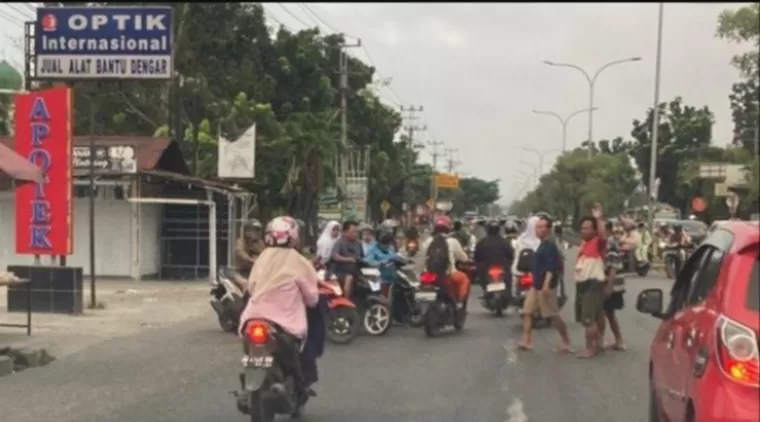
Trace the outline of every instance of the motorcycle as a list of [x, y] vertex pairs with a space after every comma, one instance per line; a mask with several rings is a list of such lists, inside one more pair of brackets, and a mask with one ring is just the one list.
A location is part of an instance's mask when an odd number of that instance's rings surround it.
[[348, 344], [358, 336], [360, 324], [360, 314], [355, 304], [343, 296], [343, 291], [335, 276], [326, 279], [325, 269], [317, 272], [319, 278], [318, 285], [319, 293], [327, 298], [328, 309], [328, 313], [326, 317], [327, 323], [327, 336], [328, 340], [335, 344]]
[[352, 295], [352, 301], [359, 306], [362, 317], [362, 325], [366, 333], [375, 336], [382, 336], [388, 332], [392, 326], [391, 309], [390, 303], [387, 297], [382, 294], [382, 286], [379, 269], [373, 267], [363, 261], [359, 261], [360, 271], [359, 276], [355, 281], [355, 285]]
[[412, 327], [420, 327], [422, 323], [422, 316], [419, 305], [415, 299], [415, 294], [418, 289], [420, 284], [416, 274], [411, 270], [404, 267], [411, 262], [401, 259], [393, 261], [392, 265], [395, 265], [397, 270], [397, 277], [390, 291], [391, 303], [391, 309], [394, 321], [404, 324], [408, 324]]
[[674, 279], [680, 271], [688, 256], [687, 251], [687, 245], [669, 244], [663, 248], [663, 258], [666, 270], [666, 274], [669, 279]]
[[645, 277], [648, 273], [651, 268], [650, 262], [646, 260], [640, 260], [636, 258], [635, 252], [631, 251], [620, 251], [620, 257], [622, 264], [621, 273], [635, 273], [640, 276]]
[[511, 292], [504, 278], [504, 268], [495, 266], [488, 269], [488, 278], [485, 290], [485, 294], [481, 300], [482, 305], [488, 310], [495, 313], [495, 315], [501, 317], [511, 302]]
[[233, 333], [237, 331], [240, 316], [245, 308], [246, 303], [244, 291], [245, 287], [237, 280], [240, 276], [232, 269], [224, 267], [220, 267], [218, 271], [217, 278], [212, 283], [210, 304], [217, 315], [219, 324], [223, 331]]
[[300, 357], [301, 341], [285, 332], [272, 321], [257, 319], [246, 322], [244, 339], [244, 355], [242, 359], [243, 370], [239, 377], [242, 391], [232, 393], [236, 396], [238, 410], [250, 416], [251, 422], [273, 422], [279, 413], [297, 417], [301, 414], [310, 395], [310, 389], [296, 384], [302, 379]]
[[422, 315], [422, 323], [425, 334], [429, 337], [435, 337], [439, 335], [442, 329], [448, 326], [453, 326], [456, 331], [461, 331], [464, 327], [467, 315], [467, 299], [466, 297], [463, 306], [459, 308], [446, 290], [441, 286], [445, 281], [437, 274], [430, 272], [423, 272], [420, 277], [420, 288], [415, 294], [415, 300], [420, 304], [420, 308]]

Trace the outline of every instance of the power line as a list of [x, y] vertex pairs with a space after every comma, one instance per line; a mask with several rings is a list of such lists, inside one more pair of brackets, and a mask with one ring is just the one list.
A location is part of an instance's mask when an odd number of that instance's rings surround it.
[[306, 23], [292, 12], [282, 3], [278, 3], [279, 6], [289, 15], [294, 19], [299, 22], [307, 28], [307, 29], [311, 27], [312, 26]]
[[305, 11], [307, 15], [311, 15], [318, 24], [320, 23], [329, 29], [332, 33], [340, 33], [336, 29], [329, 24], [310, 8], [307, 4], [303, 3], [299, 3], [300, 7]]

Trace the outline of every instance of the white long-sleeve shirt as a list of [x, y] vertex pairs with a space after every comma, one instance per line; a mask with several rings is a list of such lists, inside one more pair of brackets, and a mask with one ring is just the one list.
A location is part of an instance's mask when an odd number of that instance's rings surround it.
[[[456, 270], [455, 264], [458, 262], [465, 262], [469, 259], [467, 255], [463, 249], [459, 241], [452, 237], [447, 237], [446, 240], [448, 246], [449, 254], [449, 264], [450, 262], [449, 273], [450, 273]], [[427, 254], [427, 250], [432, 242], [435, 235], [427, 239], [423, 245], [423, 250], [425, 255]]]

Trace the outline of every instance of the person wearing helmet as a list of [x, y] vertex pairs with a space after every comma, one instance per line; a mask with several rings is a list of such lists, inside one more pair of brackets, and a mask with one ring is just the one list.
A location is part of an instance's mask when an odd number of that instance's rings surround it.
[[368, 263], [379, 266], [382, 285], [382, 293], [387, 296], [391, 285], [396, 278], [396, 268], [393, 262], [397, 257], [395, 250], [395, 236], [392, 228], [381, 224], [377, 231], [377, 241], [373, 243], [365, 255], [365, 259]]
[[[479, 284], [481, 285], [485, 295], [488, 278], [488, 270], [493, 267], [497, 266], [502, 268], [505, 275], [505, 280], [511, 281], [510, 270], [514, 256], [514, 251], [510, 243], [500, 235], [501, 229], [501, 223], [497, 220], [489, 220], [486, 224], [486, 236], [481, 239], [475, 246], [474, 253], [474, 260], [476, 264]], [[508, 285], [508, 291], [511, 291]]]
[[282, 216], [269, 221], [265, 233], [265, 248], [252, 267], [248, 281], [248, 290], [250, 297], [240, 318], [239, 334], [245, 337], [250, 320], [266, 320], [276, 324], [278, 329], [299, 340], [292, 342], [292, 356], [301, 356], [290, 361], [283, 362], [284, 370], [291, 372], [296, 379], [296, 387], [304, 398], [310, 385], [316, 381], [316, 359], [319, 353], [310, 349], [310, 354], [305, 351], [299, 355], [298, 346], [309, 334], [309, 343], [314, 339], [309, 326], [309, 321], [306, 308], [314, 308], [319, 304], [318, 276], [311, 262], [299, 253], [300, 237], [298, 225], [293, 218]]
[[457, 270], [455, 264], [459, 262], [463, 263], [469, 260], [459, 240], [450, 235], [452, 228], [452, 220], [447, 216], [437, 216], [434, 221], [433, 235], [425, 242], [424, 249], [426, 252], [427, 271], [438, 272], [445, 272], [451, 288], [450, 293], [460, 309], [463, 309], [470, 292], [470, 280], [466, 273]]
[[359, 228], [362, 244], [362, 248], [364, 256], [366, 256], [375, 243], [375, 237], [374, 230], [372, 226], [366, 223], [360, 223]]
[[253, 219], [244, 224], [242, 236], [237, 239], [235, 249], [236, 265], [236, 269], [243, 277], [247, 278], [257, 258], [266, 247], [261, 237], [262, 224], [257, 220]]

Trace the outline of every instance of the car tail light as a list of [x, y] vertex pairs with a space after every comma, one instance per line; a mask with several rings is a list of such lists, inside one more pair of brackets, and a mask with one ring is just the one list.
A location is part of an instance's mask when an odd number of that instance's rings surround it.
[[425, 272], [421, 274], [420, 279], [420, 284], [423, 285], [428, 285], [435, 284], [438, 278], [436, 274], [434, 273], [429, 272]]
[[533, 286], [533, 278], [532, 274], [524, 274], [519, 277], [519, 282], [520, 286], [524, 288]]
[[491, 267], [488, 271], [489, 276], [494, 279], [496, 279], [500, 278], [503, 274], [503, 268], [499, 267]]
[[267, 343], [269, 339], [269, 328], [267, 324], [263, 322], [257, 321], [253, 321], [248, 324], [246, 333], [249, 340], [255, 345], [263, 345]]
[[756, 387], [760, 387], [760, 355], [758, 349], [758, 338], [754, 331], [723, 316], [718, 320], [717, 335], [718, 356], [721, 369], [727, 377], [738, 383]]

